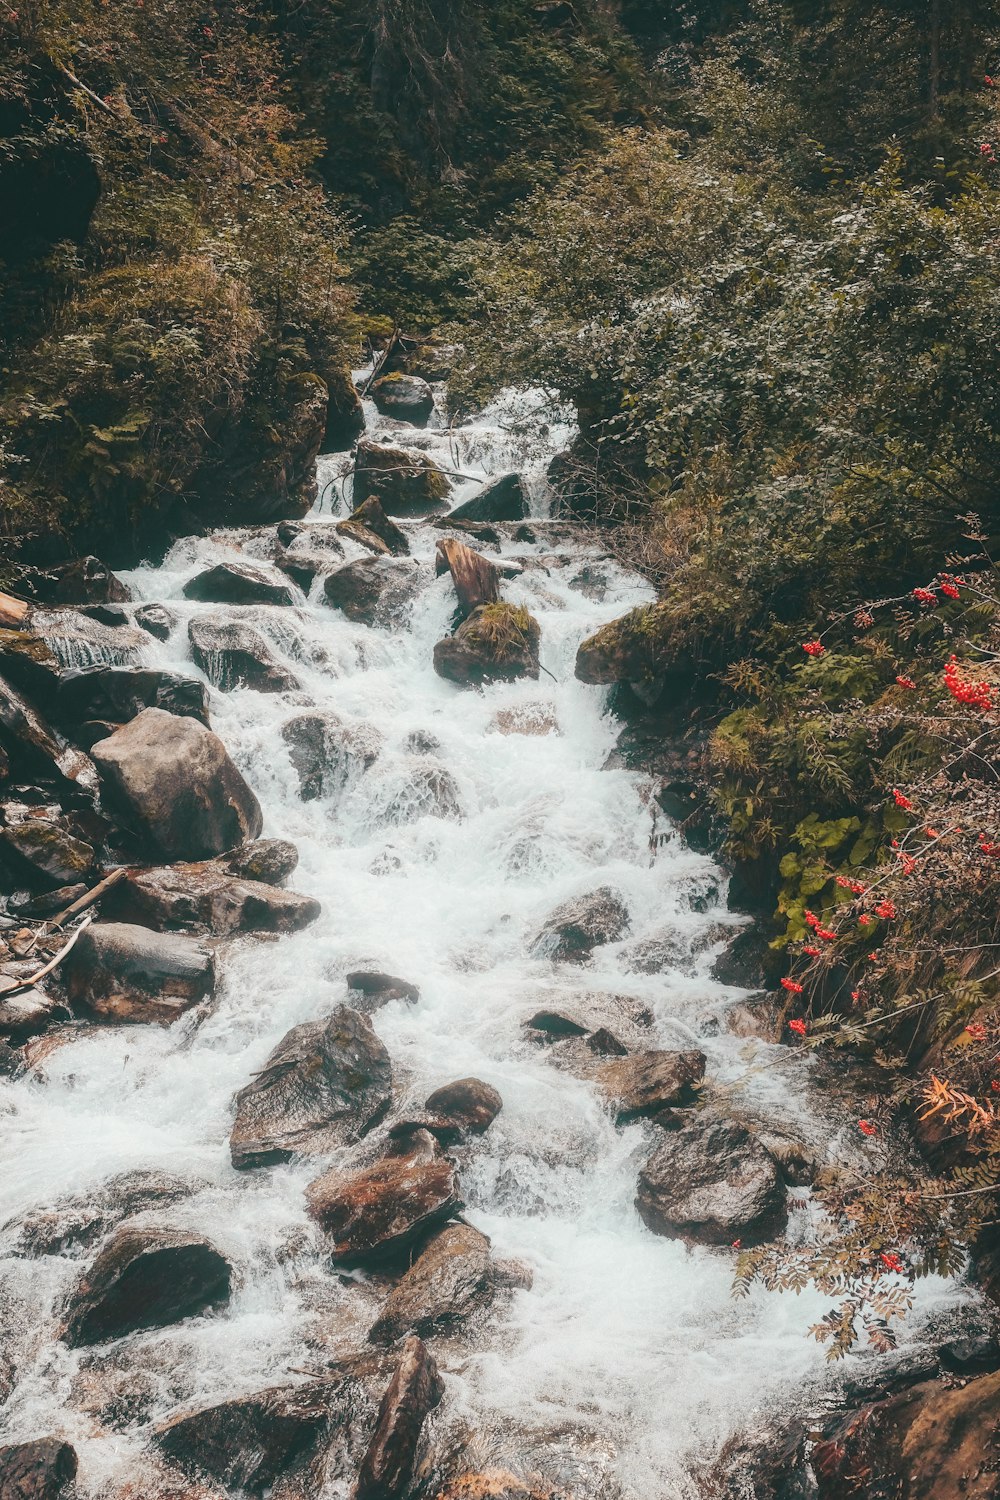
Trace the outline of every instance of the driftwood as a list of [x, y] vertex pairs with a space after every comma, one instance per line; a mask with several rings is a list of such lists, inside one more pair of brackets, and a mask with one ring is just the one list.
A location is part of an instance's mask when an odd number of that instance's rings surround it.
[[42, 979], [59, 966], [74, 946], [82, 932], [93, 922], [93, 915], [88, 915], [73, 933], [69, 940], [49, 962], [30, 976], [18, 982], [9, 989], [3, 991], [2, 996], [4, 1000], [13, 995], [32, 988]]
[[67, 920], [92, 906], [128, 873], [128, 868], [123, 866], [115, 870], [56, 916], [48, 925], [52, 930], [62, 926]]
[[497, 602], [500, 598], [500, 573], [494, 564], [455, 538], [444, 538], [437, 541], [438, 571], [443, 572], [447, 568], [450, 572], [463, 613], [467, 615], [478, 606]]
[[0, 626], [7, 628], [18, 628], [24, 625], [29, 613], [30, 607], [26, 602], [4, 593], [0, 593]]

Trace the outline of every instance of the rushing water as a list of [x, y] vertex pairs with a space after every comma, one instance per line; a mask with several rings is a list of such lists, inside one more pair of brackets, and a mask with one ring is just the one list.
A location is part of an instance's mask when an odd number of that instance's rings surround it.
[[[434, 675], [432, 645], [452, 627], [451, 579], [433, 577], [434, 527], [408, 524], [422, 583], [403, 617], [379, 629], [352, 624], [323, 603], [320, 583], [293, 608], [254, 608], [253, 619], [300, 679], [302, 691], [274, 696], [248, 691], [212, 694], [212, 720], [263, 803], [266, 835], [294, 839], [302, 860], [290, 885], [322, 901], [323, 916], [303, 933], [273, 941], [242, 938], [223, 947], [215, 1003], [172, 1026], [96, 1029], [45, 1057], [35, 1078], [4, 1086], [6, 1158], [0, 1201], [5, 1222], [133, 1168], [159, 1168], [191, 1179], [192, 1195], [149, 1219], [206, 1232], [237, 1267], [235, 1295], [226, 1310], [96, 1351], [69, 1351], [54, 1338], [62, 1300], [81, 1270], [81, 1254], [2, 1261], [8, 1351], [17, 1375], [4, 1415], [7, 1440], [62, 1432], [81, 1453], [80, 1494], [103, 1497], [142, 1472], [146, 1425], [186, 1406], [281, 1383], [362, 1342], [382, 1295], [362, 1277], [333, 1277], [302, 1201], [315, 1161], [237, 1174], [228, 1161], [232, 1098], [291, 1026], [325, 1015], [345, 997], [344, 974], [359, 967], [386, 969], [419, 985], [419, 1005], [391, 1004], [374, 1016], [407, 1105], [454, 1078], [475, 1074], [499, 1088], [505, 1107], [487, 1135], [458, 1153], [469, 1219], [491, 1237], [495, 1254], [527, 1262], [534, 1286], [504, 1295], [466, 1334], [435, 1344], [448, 1392], [434, 1423], [439, 1440], [468, 1440], [471, 1460], [539, 1472], [582, 1494], [685, 1497], [728, 1439], [831, 1389], [822, 1351], [804, 1333], [827, 1305], [814, 1295], [731, 1297], [732, 1253], [654, 1237], [633, 1209], [637, 1173], [657, 1133], [648, 1123], [616, 1128], [593, 1091], [524, 1037], [523, 1022], [541, 1006], [574, 1006], [583, 994], [635, 997], [654, 1012], [644, 1046], [701, 1045], [711, 1079], [826, 1153], [855, 1151], [849, 1122], [816, 1100], [801, 1053], [735, 1037], [718, 1018], [743, 996], [707, 977], [729, 927], [720, 872], [659, 822], [645, 777], [605, 766], [617, 735], [602, 692], [573, 678], [578, 641], [652, 593], [583, 540], [545, 539], [503, 547], [527, 564], [505, 593], [542, 624], [542, 678], [464, 692]], [[530, 397], [517, 397], [451, 434], [440, 426], [417, 439], [444, 462], [473, 474], [527, 466], [537, 479], [567, 430]], [[279, 727], [307, 705], [335, 711], [346, 724], [371, 727], [382, 743], [377, 761], [318, 801], [302, 802]], [[177, 544], [162, 566], [129, 575], [137, 597], [169, 603], [180, 623], [164, 645], [149, 639], [147, 661], [191, 673], [186, 622], [201, 609], [180, 596], [187, 578], [233, 553], [267, 555], [261, 534], [233, 532]], [[620, 889], [631, 911], [631, 933], [582, 969], [530, 957], [531, 939], [554, 906], [601, 884]], [[111, 1380], [127, 1395], [131, 1421], [114, 1430], [96, 1418], [94, 1391]], [[321, 460], [321, 522], [343, 515], [342, 459]], [[636, 950], [656, 939], [666, 954], [661, 971], [639, 969]], [[427, 806], [426, 787], [452, 783], [444, 805]], [[791, 1233], [808, 1233], [810, 1209], [793, 1212]], [[937, 1287], [934, 1307], [947, 1311], [959, 1294]], [[378, 420], [378, 429], [413, 441], [413, 430]]]

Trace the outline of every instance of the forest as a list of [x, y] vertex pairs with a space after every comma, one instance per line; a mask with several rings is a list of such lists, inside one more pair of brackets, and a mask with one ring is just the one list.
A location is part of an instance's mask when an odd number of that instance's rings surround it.
[[[446, 361], [448, 424], [475, 423], [512, 389], [536, 390], [574, 422], [572, 442], [547, 465], [553, 514], [647, 588], [640, 601], [596, 625], [578, 649], [576, 679], [597, 687], [660, 772], [659, 804], [695, 853], [717, 859], [729, 878], [728, 910], [747, 918], [716, 977], [770, 998], [775, 1039], [839, 1097], [867, 1154], [863, 1172], [821, 1163], [808, 1185], [827, 1230], [816, 1237], [732, 1236], [736, 1301], [771, 1293], [820, 1294], [824, 1313], [809, 1329], [832, 1363], [895, 1352], [925, 1283], [960, 1277], [1000, 1301], [1000, 5], [982, 0], [296, 0], [0, 0], [0, 590], [32, 607], [58, 602], [51, 580], [87, 557], [120, 571], [162, 564], [180, 538], [302, 522], [317, 498], [316, 457], [349, 449], [366, 424], [353, 374], [402, 346]], [[950, 1369], [986, 1406], [942, 1409], [951, 1458], [905, 1448], [924, 1416], [886, 1401], [862, 1434], [848, 1424], [813, 1452], [810, 1489], [789, 1488], [801, 1459], [754, 1469], [754, 1495], [986, 1500], [997, 1493], [995, 1399], [1000, 1349]], [[527, 1490], [434, 1489], [419, 1496], [529, 1495]], [[0, 673], [25, 654], [0, 630]]]

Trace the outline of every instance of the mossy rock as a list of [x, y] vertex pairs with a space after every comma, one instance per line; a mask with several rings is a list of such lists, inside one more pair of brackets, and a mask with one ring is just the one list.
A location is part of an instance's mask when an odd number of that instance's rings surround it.
[[434, 647], [434, 667], [440, 676], [463, 685], [476, 685], [494, 681], [512, 681], [523, 677], [538, 678], [540, 669], [539, 660], [540, 626], [527, 609], [503, 601], [478, 607], [452, 636], [439, 641]]

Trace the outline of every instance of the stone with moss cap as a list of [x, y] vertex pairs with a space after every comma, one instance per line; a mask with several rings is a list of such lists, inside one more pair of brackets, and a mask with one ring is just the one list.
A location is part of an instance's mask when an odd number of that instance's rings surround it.
[[392, 515], [413, 515], [425, 513], [439, 506], [448, 494], [449, 480], [441, 469], [424, 453], [417, 450], [379, 443], [364, 437], [358, 444], [353, 484], [353, 499], [356, 506], [375, 495], [386, 513]]
[[433, 410], [433, 393], [428, 383], [418, 376], [395, 372], [383, 376], [372, 386], [371, 395], [379, 412], [394, 419], [407, 422], [417, 426], [425, 426]]
[[433, 658], [435, 670], [441, 676], [462, 685], [477, 685], [493, 681], [512, 681], [523, 677], [538, 678], [540, 669], [539, 660], [540, 626], [526, 608], [498, 601], [475, 609], [454, 634], [436, 643]]
[[576, 657], [575, 676], [587, 684], [605, 685], [623, 681], [637, 684], [659, 675], [670, 664], [665, 643], [666, 631], [669, 623], [666, 610], [660, 605], [644, 605], [605, 625], [581, 643]]

